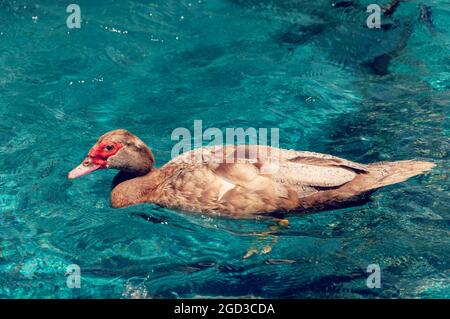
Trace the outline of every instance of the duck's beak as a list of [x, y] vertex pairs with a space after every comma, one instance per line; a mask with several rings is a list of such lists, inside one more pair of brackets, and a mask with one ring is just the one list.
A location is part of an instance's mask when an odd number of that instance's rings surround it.
[[72, 179], [80, 177], [87, 174], [100, 168], [102, 166], [93, 163], [91, 158], [90, 157], [86, 157], [81, 164], [69, 172], [68, 177], [70, 179]]

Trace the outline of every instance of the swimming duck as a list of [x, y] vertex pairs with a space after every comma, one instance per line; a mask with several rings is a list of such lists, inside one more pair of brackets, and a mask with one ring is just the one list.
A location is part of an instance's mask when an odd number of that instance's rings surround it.
[[155, 160], [151, 151], [141, 139], [123, 128], [109, 132], [100, 137], [81, 164], [68, 173], [68, 178], [73, 179], [101, 169], [116, 169], [120, 171], [114, 179], [110, 202], [112, 207], [119, 208], [142, 203], [152, 203], [175, 210], [240, 217], [247, 217], [263, 213], [292, 212], [302, 212], [332, 208], [338, 208], [355, 201], [381, 187], [400, 182], [429, 170], [436, 165], [429, 162], [408, 160], [404, 161], [374, 163], [365, 165], [329, 155], [311, 152], [289, 150], [259, 145], [242, 145], [212, 146], [200, 148], [181, 154], [159, 168], [154, 168]]

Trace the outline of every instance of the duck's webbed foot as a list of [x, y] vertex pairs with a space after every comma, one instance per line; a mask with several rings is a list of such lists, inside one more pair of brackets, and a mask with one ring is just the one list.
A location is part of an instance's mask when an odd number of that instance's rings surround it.
[[267, 254], [271, 252], [276, 243], [279, 238], [274, 234], [284, 228], [289, 227], [289, 221], [286, 219], [274, 218], [268, 217], [276, 224], [269, 226], [268, 232], [256, 233], [257, 239], [258, 244], [263, 244], [264, 246], [260, 248], [253, 246], [249, 248], [243, 257], [243, 259], [249, 259], [253, 254], [262, 255]]

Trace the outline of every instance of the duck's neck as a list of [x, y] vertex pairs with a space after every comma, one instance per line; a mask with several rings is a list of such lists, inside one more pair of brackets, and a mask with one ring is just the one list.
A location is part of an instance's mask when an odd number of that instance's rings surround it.
[[151, 202], [155, 196], [155, 192], [160, 185], [164, 178], [161, 175], [161, 170], [153, 168], [149, 173], [143, 176], [133, 176], [128, 173], [124, 173], [120, 172], [114, 179], [113, 184], [113, 189], [111, 193], [111, 206], [116, 208], [128, 206], [144, 202]]
[[142, 176], [141, 174], [135, 173], [131, 173], [123, 171], [121, 171], [113, 178], [112, 185], [112, 189], [113, 189], [117, 186], [123, 182]]

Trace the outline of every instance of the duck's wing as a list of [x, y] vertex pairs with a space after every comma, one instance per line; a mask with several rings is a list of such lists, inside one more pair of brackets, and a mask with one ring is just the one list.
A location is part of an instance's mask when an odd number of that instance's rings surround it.
[[214, 146], [197, 149], [178, 156], [169, 163], [178, 163], [187, 162], [199, 165], [207, 165], [214, 174], [233, 185], [254, 185], [255, 180], [262, 181], [261, 176], [274, 182], [286, 185], [291, 185], [319, 187], [337, 187], [353, 180], [357, 175], [368, 172], [367, 166], [329, 155], [311, 152], [302, 152], [275, 148], [267, 146], [251, 145], [241, 145], [231, 146]]

